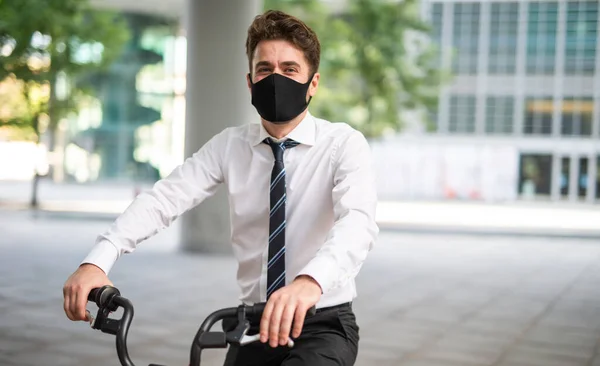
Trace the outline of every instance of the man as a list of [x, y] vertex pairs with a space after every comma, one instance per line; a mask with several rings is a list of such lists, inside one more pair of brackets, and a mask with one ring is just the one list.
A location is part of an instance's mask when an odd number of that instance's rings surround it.
[[[224, 184], [228, 189], [231, 217], [231, 241], [239, 267], [237, 276], [243, 303], [267, 302], [264, 314], [253, 325], [254, 332], [260, 332], [261, 342], [230, 350], [226, 358], [235, 365], [279, 365], [292, 366], [351, 365], [355, 362], [358, 346], [358, 330], [351, 304], [356, 295], [355, 278], [379, 232], [375, 221], [376, 193], [369, 146], [362, 134], [343, 123], [333, 123], [311, 116], [308, 105], [317, 90], [319, 81], [320, 44], [314, 32], [298, 19], [278, 11], [269, 11], [257, 17], [249, 27], [246, 48], [250, 68], [247, 80], [252, 102], [261, 117], [261, 123], [228, 128], [215, 136], [167, 177], [158, 181], [150, 191], [140, 194], [107, 232], [99, 236], [96, 244], [77, 270], [67, 280], [64, 287], [64, 309], [70, 320], [85, 320], [86, 299], [90, 289], [111, 283], [107, 275], [119, 256], [133, 251], [140, 242], [172, 223], [175, 219], [213, 194], [219, 185]], [[315, 304], [318, 310], [316, 316], [306, 317], [306, 311]], [[293, 349], [285, 347], [290, 336], [297, 340]]]

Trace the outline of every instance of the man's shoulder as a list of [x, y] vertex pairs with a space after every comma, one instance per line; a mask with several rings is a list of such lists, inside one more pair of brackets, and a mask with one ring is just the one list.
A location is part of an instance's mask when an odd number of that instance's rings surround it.
[[215, 152], [219, 154], [227, 152], [231, 150], [230, 147], [235, 146], [243, 146], [245, 142], [251, 141], [253, 137], [259, 133], [259, 125], [249, 123], [248, 124], [233, 126], [227, 126], [217, 133], [211, 136], [199, 149], [199, 151], [206, 150]]
[[260, 127], [257, 123], [247, 123], [242, 125], [232, 126], [226, 127], [218, 134], [224, 138], [231, 138], [235, 139], [240, 138], [248, 138], [248, 134], [257, 133]]
[[318, 134], [321, 138], [327, 139], [331, 141], [335, 140], [336, 141], [346, 140], [353, 136], [362, 136], [362, 134], [359, 130], [352, 126], [348, 123], [341, 121], [330, 121], [322, 118], [318, 118], [314, 117], [317, 128]]
[[241, 125], [233, 126], [229, 126], [224, 128], [218, 133], [212, 137], [212, 140], [215, 140], [218, 144], [222, 145], [222, 144], [226, 145], [232, 142], [238, 143], [242, 141], [249, 141], [256, 135], [260, 133], [260, 126], [255, 123], [249, 123]]

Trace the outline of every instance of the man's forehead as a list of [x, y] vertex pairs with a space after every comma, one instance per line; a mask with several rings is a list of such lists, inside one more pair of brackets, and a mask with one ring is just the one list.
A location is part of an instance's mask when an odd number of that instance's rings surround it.
[[302, 51], [289, 42], [282, 40], [268, 40], [266, 41], [261, 41], [257, 46], [255, 50], [253, 60], [255, 64], [266, 62], [271, 63], [287, 63], [294, 62], [299, 65], [305, 64], [304, 54]]

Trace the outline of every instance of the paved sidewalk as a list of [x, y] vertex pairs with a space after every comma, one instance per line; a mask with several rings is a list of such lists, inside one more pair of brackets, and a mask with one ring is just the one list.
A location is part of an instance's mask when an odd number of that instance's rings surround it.
[[[580, 239], [495, 236], [422, 234], [384, 231], [358, 279], [359, 296], [355, 308], [361, 329], [360, 354], [356, 366], [527, 366], [600, 366], [598, 351], [600, 336], [600, 244], [597, 239]], [[97, 233], [106, 227], [107, 221], [75, 220], [59, 215], [0, 210], [0, 366], [69, 365], [103, 366], [117, 364], [113, 336], [91, 330], [87, 324], [67, 321], [62, 309], [62, 284], [87, 252]], [[175, 226], [149, 240], [135, 253], [122, 258], [111, 274], [111, 279], [137, 307], [130, 334], [130, 354], [136, 364], [186, 365], [191, 340], [200, 322], [214, 309], [238, 303], [234, 275], [236, 266], [232, 258], [183, 254], [175, 251], [177, 234]], [[221, 365], [224, 350], [205, 351], [203, 366]]]

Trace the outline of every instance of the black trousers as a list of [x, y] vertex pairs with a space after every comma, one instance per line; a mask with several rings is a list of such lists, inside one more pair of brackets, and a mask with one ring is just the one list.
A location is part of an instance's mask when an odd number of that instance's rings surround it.
[[[238, 347], [233, 346], [228, 350], [224, 366], [345, 366], [351, 366], [355, 363], [358, 350], [359, 330], [353, 310], [349, 304], [334, 307], [319, 309], [314, 316], [306, 318], [300, 337], [294, 340], [295, 344], [293, 348], [285, 346], [279, 346], [275, 348], [270, 347], [268, 342], [264, 344], [259, 341]], [[257, 334], [259, 327], [258, 321], [253, 321], [249, 334]]]

